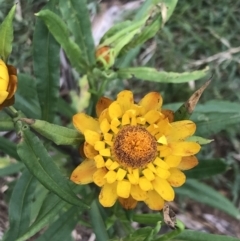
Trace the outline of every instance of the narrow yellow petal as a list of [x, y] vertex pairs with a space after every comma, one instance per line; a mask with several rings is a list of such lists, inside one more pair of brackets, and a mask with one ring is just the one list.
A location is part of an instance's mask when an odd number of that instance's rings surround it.
[[71, 175], [70, 180], [77, 184], [87, 184], [93, 182], [93, 175], [97, 170], [95, 163], [95, 161], [93, 160], [85, 159], [80, 165], [75, 168]]
[[111, 156], [111, 152], [109, 148], [104, 149], [100, 150], [99, 149], [99, 154], [106, 157], [110, 157]]
[[165, 160], [166, 164], [168, 164], [169, 167], [177, 167], [181, 161], [182, 157], [180, 156], [175, 156], [172, 155], [165, 157], [164, 162]]
[[108, 118], [104, 118], [101, 122], [100, 124], [100, 128], [101, 132], [106, 133], [110, 130], [110, 124], [107, 119]]
[[127, 171], [121, 168], [119, 168], [117, 172], [117, 180], [121, 181], [122, 180], [123, 180], [127, 173]]
[[116, 101], [115, 101], [109, 106], [108, 110], [108, 113], [111, 119], [118, 118], [122, 117], [123, 112], [122, 111], [120, 104]]
[[144, 191], [148, 191], [153, 189], [152, 183], [145, 177], [140, 177], [139, 180], [139, 187]]
[[142, 172], [146, 178], [150, 181], [154, 180], [155, 176], [151, 170], [147, 168], [145, 168]]
[[4, 90], [0, 90], [0, 104], [2, 104], [7, 98], [9, 93], [8, 92]]
[[124, 113], [122, 117], [122, 125], [129, 125], [131, 123], [129, 113]]
[[168, 144], [168, 142], [167, 138], [163, 135], [161, 137], [157, 139], [157, 142], [161, 144], [166, 145]]
[[86, 130], [84, 133], [85, 138], [86, 142], [87, 142], [91, 145], [94, 146], [96, 142], [101, 140], [101, 138], [100, 134], [94, 131], [90, 130]]
[[84, 113], [79, 113], [73, 116], [73, 124], [77, 130], [84, 134], [84, 133], [86, 130], [90, 130], [96, 132], [100, 132], [100, 129], [99, 122], [95, 119], [88, 115]]
[[158, 177], [157, 176], [153, 182], [152, 182], [154, 189], [164, 200], [169, 201], [173, 201], [175, 194], [173, 189], [169, 183], [164, 179]]
[[149, 110], [160, 110], [160, 109], [162, 105], [162, 101], [163, 103], [161, 95], [157, 92], [151, 92], [146, 95], [140, 100], [139, 105], [144, 107], [145, 111], [146, 114]]
[[164, 161], [158, 157], [156, 157], [153, 163], [159, 167], [163, 169], [168, 170], [169, 168], [169, 167], [165, 161]]
[[103, 141], [97, 141], [94, 146], [94, 148], [97, 152], [98, 151], [105, 149], [105, 142]]
[[127, 90], [124, 90], [120, 92], [117, 96], [117, 101], [120, 105], [123, 112], [127, 111], [128, 109], [132, 109], [131, 108], [134, 103], [133, 97], [133, 93], [132, 92]]
[[186, 156], [188, 157], [183, 157], [181, 161], [177, 167], [178, 168], [182, 170], [187, 170], [191, 169], [197, 165], [198, 165], [198, 159], [194, 156]]
[[117, 173], [114, 171], [108, 171], [106, 175], [103, 177], [106, 179], [107, 183], [114, 183], [116, 180]]
[[107, 183], [103, 186], [99, 195], [99, 202], [100, 202], [102, 206], [107, 207], [112, 207], [115, 203], [117, 199], [117, 194], [116, 190], [117, 186], [117, 182], [113, 182], [115, 183], [109, 184]]
[[128, 173], [127, 176], [128, 179], [130, 183], [135, 185], [139, 183], [137, 182], [140, 181], [136, 179], [132, 173]]
[[157, 146], [157, 150], [160, 152], [159, 156], [161, 157], [165, 157], [170, 155], [174, 155], [171, 153], [173, 152], [170, 146], [168, 145], [160, 145], [162, 146]]
[[172, 168], [168, 171], [170, 171], [170, 175], [167, 180], [170, 184], [171, 186], [175, 187], [179, 187], [183, 185], [184, 182], [185, 184], [186, 178], [186, 177], [183, 172], [182, 173], [179, 169], [175, 168]]
[[168, 170], [158, 167], [155, 169], [157, 170], [156, 175], [161, 178], [164, 179], [166, 179], [170, 176], [170, 172]]
[[98, 155], [94, 157], [95, 163], [97, 168], [100, 168], [105, 166], [105, 162], [102, 156], [100, 155]]
[[130, 195], [129, 198], [123, 198], [119, 197], [118, 200], [123, 207], [124, 209], [129, 210], [134, 209], [136, 207], [137, 203], [136, 199], [135, 201]]
[[97, 154], [98, 156], [98, 153], [94, 148], [93, 146], [86, 142], [84, 142], [83, 150], [85, 155], [88, 159], [93, 159]]
[[131, 184], [128, 180], [121, 180], [123, 181], [118, 181], [117, 188], [117, 195], [120, 197], [124, 198], [128, 198], [130, 196]]
[[103, 111], [104, 110], [109, 107], [109, 106], [113, 101], [106, 97], [101, 97], [98, 101], [96, 105], [96, 111], [97, 117], [99, 117]]
[[109, 170], [114, 170], [120, 166], [118, 162], [114, 161], [113, 162], [109, 167]]
[[145, 120], [150, 124], [156, 123], [161, 117], [162, 115], [159, 111], [155, 110], [149, 110], [144, 116]]
[[9, 81], [9, 74], [8, 69], [5, 63], [0, 58], [0, 91], [6, 91], [8, 87]]
[[105, 186], [106, 180], [104, 177], [107, 173], [107, 169], [105, 168], [99, 168], [93, 175], [93, 181], [97, 186], [102, 187], [104, 184]]
[[104, 140], [107, 141], [111, 141], [113, 137], [113, 135], [109, 133], [104, 133]]
[[130, 192], [132, 197], [136, 200], [139, 201], [143, 201], [147, 198], [147, 194], [145, 190], [144, 192], [139, 186], [140, 185], [131, 185], [131, 192]]
[[195, 154], [199, 152], [201, 147], [198, 143], [192, 142], [171, 142], [173, 143], [169, 143], [169, 147], [170, 147], [172, 151], [172, 155], [181, 156], [190, 156]]
[[164, 205], [164, 201], [162, 197], [154, 190], [147, 192], [147, 197], [144, 201], [150, 209], [158, 211], [163, 209]]
[[167, 138], [169, 142], [180, 141], [185, 139], [190, 136], [191, 136], [195, 133], [196, 129], [196, 127], [195, 123], [189, 120], [184, 120], [182, 121], [172, 122], [171, 124], [172, 128], [170, 132], [168, 133]]

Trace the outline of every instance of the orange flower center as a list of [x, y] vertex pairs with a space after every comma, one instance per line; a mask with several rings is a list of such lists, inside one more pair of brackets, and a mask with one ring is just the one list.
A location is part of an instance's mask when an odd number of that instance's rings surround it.
[[141, 168], [145, 167], [149, 163], [154, 160], [157, 154], [157, 143], [155, 138], [144, 128], [140, 126], [124, 126], [118, 133], [114, 140], [113, 151], [114, 154], [119, 163], [124, 167]]

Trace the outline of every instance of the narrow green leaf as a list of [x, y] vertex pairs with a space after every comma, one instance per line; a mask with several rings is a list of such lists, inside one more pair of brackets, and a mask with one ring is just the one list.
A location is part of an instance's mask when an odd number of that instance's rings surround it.
[[122, 79], [128, 78], [128, 79], [132, 78], [136, 78], [148, 81], [151, 81], [161, 83], [183, 83], [188, 82], [193, 80], [197, 80], [206, 76], [207, 73], [209, 68], [206, 68], [202, 70], [198, 71], [179, 73], [167, 72], [161, 71], [157, 71], [156, 69], [148, 67], [135, 67], [131, 68], [123, 68], [118, 70], [118, 77]]
[[8, 57], [10, 54], [12, 50], [13, 32], [13, 26], [12, 22], [14, 17], [16, 8], [16, 3], [11, 9], [6, 17], [0, 26], [0, 37], [1, 35], [0, 42], [0, 58], [1, 56], [5, 63], [6, 62], [7, 62]]
[[72, 65], [77, 71], [82, 72], [86, 72], [87, 65], [86, 65], [85, 61], [82, 56], [82, 53], [80, 49], [77, 44], [70, 39], [69, 33], [66, 25], [58, 15], [54, 13], [49, 10], [43, 10], [36, 14], [36, 16], [37, 16], [43, 20], [47, 26], [49, 30], [59, 44], [61, 45], [69, 59]]
[[14, 125], [12, 120], [10, 116], [8, 115], [3, 111], [1, 111], [0, 114], [0, 132], [3, 131], [9, 131], [14, 129]]
[[40, 210], [38, 215], [35, 221], [34, 222], [22, 236], [18, 239], [15, 241], [24, 241], [31, 237], [47, 225], [51, 224], [54, 220], [54, 219], [64, 207], [64, 210], [67, 210], [72, 206], [63, 200], [53, 193], [49, 193], [45, 199]]
[[18, 121], [18, 131], [21, 137], [21, 139], [17, 147], [17, 151], [22, 160], [32, 174], [48, 189], [53, 192], [64, 200], [74, 205], [87, 207], [87, 205], [83, 203], [83, 201], [78, 198], [71, 189], [69, 185], [68, 180], [64, 177], [62, 175], [60, 171], [52, 159], [43, 145], [40, 141], [39, 138], [32, 133], [27, 125], [23, 125]]
[[16, 160], [20, 160], [20, 159], [17, 153], [16, 148], [16, 144], [1, 136], [0, 137], [0, 150], [4, 153], [16, 159]]
[[14, 108], [19, 109], [26, 115], [30, 118], [41, 118], [41, 110], [38, 98], [38, 95], [36, 87], [36, 83], [32, 77], [26, 74], [19, 74], [18, 77], [18, 87], [17, 91], [15, 95], [15, 101]]
[[[59, 93], [60, 65], [60, 56], [59, 58], [60, 46], [58, 42], [57, 42], [41, 19], [37, 19], [33, 37], [33, 61], [34, 73], [36, 78], [37, 88], [37, 93], [38, 95], [42, 113], [42, 119], [53, 123], [57, 107], [57, 102], [59, 97]], [[52, 1], [50, 1], [46, 7], [48, 7]]]
[[226, 171], [228, 166], [221, 160], [219, 159], [210, 159], [206, 160], [200, 160], [198, 165], [193, 169], [186, 171], [185, 170], [185, 174], [187, 175], [187, 178], [201, 179], [206, 178], [222, 173]]
[[148, 214], [134, 214], [132, 220], [133, 218], [133, 221], [143, 224], [152, 225], [156, 224], [159, 221], [163, 221], [163, 216], [160, 212], [158, 213], [152, 214], [154, 213]]
[[84, 137], [76, 130], [61, 126], [53, 124], [50, 123], [45, 121], [39, 120], [30, 119], [22, 118], [21, 120], [30, 125], [31, 129], [32, 128], [40, 134], [45, 137], [54, 142], [55, 144], [60, 145], [75, 145], [79, 144], [84, 141]]
[[240, 213], [238, 209], [226, 198], [221, 194], [215, 190], [211, 187], [203, 183], [201, 183], [196, 180], [192, 179], [188, 179], [185, 184], [185, 185], [179, 188], [175, 189], [175, 190], [177, 194], [186, 196], [192, 199], [223, 211], [228, 214], [234, 217], [235, 218], [240, 219]]
[[175, 237], [174, 240], [183, 241], [239, 241], [240, 239], [238, 238], [222, 235], [210, 234], [203, 232], [196, 231], [190, 230], [184, 230], [183, 232]]
[[63, 16], [63, 18], [66, 22], [70, 31], [73, 35], [76, 43], [78, 45], [82, 52], [82, 56], [85, 60], [88, 66], [93, 66], [95, 63], [95, 48], [91, 30], [91, 23], [89, 17], [89, 11], [87, 7], [87, 1], [85, 0], [80, 1], [78, 0], [60, 0], [59, 4], [60, 10]]
[[96, 200], [94, 200], [91, 205], [90, 212], [90, 217], [92, 225], [92, 228], [97, 238], [97, 241], [104, 241], [109, 240], [109, 238], [108, 234], [106, 230], [106, 226], [105, 226], [103, 217], [102, 217], [99, 209], [98, 204]]
[[16, 184], [13, 190], [9, 205], [9, 213], [10, 227], [4, 239], [6, 241], [10, 241], [15, 240], [25, 232], [29, 226], [30, 222], [30, 207], [37, 182], [33, 175], [28, 172], [28, 170], [25, 170], [20, 178]]
[[77, 208], [72, 206], [72, 207], [60, 216], [59, 217], [54, 223], [50, 225], [43, 235], [42, 235], [35, 241], [44, 241], [49, 240], [53, 241], [66, 240], [71, 240], [71, 233], [75, 226], [78, 221], [78, 216], [76, 215], [78, 212]]
[[186, 138], [186, 141], [193, 142], [195, 142], [201, 145], [205, 145], [210, 143], [214, 141], [214, 139], [207, 139], [197, 136], [193, 136]]
[[11, 175], [18, 172], [23, 169], [24, 169], [25, 165], [22, 163], [16, 163], [8, 165], [6, 167], [2, 168], [0, 168], [0, 177], [6, 176], [7, 175]]

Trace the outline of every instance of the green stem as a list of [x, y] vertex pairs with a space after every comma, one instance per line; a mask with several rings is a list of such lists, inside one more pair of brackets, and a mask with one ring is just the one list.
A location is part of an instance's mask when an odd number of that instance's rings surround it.
[[7, 114], [12, 118], [16, 118], [18, 115], [18, 111], [12, 106], [8, 107], [5, 107], [4, 109]]

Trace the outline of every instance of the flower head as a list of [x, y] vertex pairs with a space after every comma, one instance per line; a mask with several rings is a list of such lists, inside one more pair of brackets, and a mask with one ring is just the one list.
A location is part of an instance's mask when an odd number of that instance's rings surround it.
[[13, 66], [9, 65], [6, 65], [0, 58], [0, 110], [4, 107], [12, 105], [14, 102], [14, 94], [17, 88], [17, 76], [16, 70]]
[[161, 110], [162, 98], [160, 94], [156, 92], [152, 92], [144, 96], [137, 105], [134, 102], [132, 92], [125, 90], [118, 94], [116, 102], [104, 97], [99, 100], [96, 106], [97, 120], [83, 113], [80, 113], [73, 116], [73, 124], [85, 136], [84, 151], [86, 158], [73, 172], [70, 179], [77, 184], [85, 184], [93, 182], [101, 188], [99, 199], [100, 203], [105, 207], [110, 207], [114, 205], [117, 199], [125, 209], [131, 209], [135, 207], [138, 201], [144, 201], [152, 210], [162, 210], [165, 201], [172, 201], [174, 198], [174, 192], [173, 187], [179, 187], [185, 182], [186, 178], [182, 170], [187, 170], [197, 165], [198, 161], [194, 155], [200, 150], [200, 145], [194, 142], [190, 142], [185, 139], [193, 135], [196, 129], [196, 125], [191, 120], [186, 120], [173, 122], [173, 112], [169, 110]]

